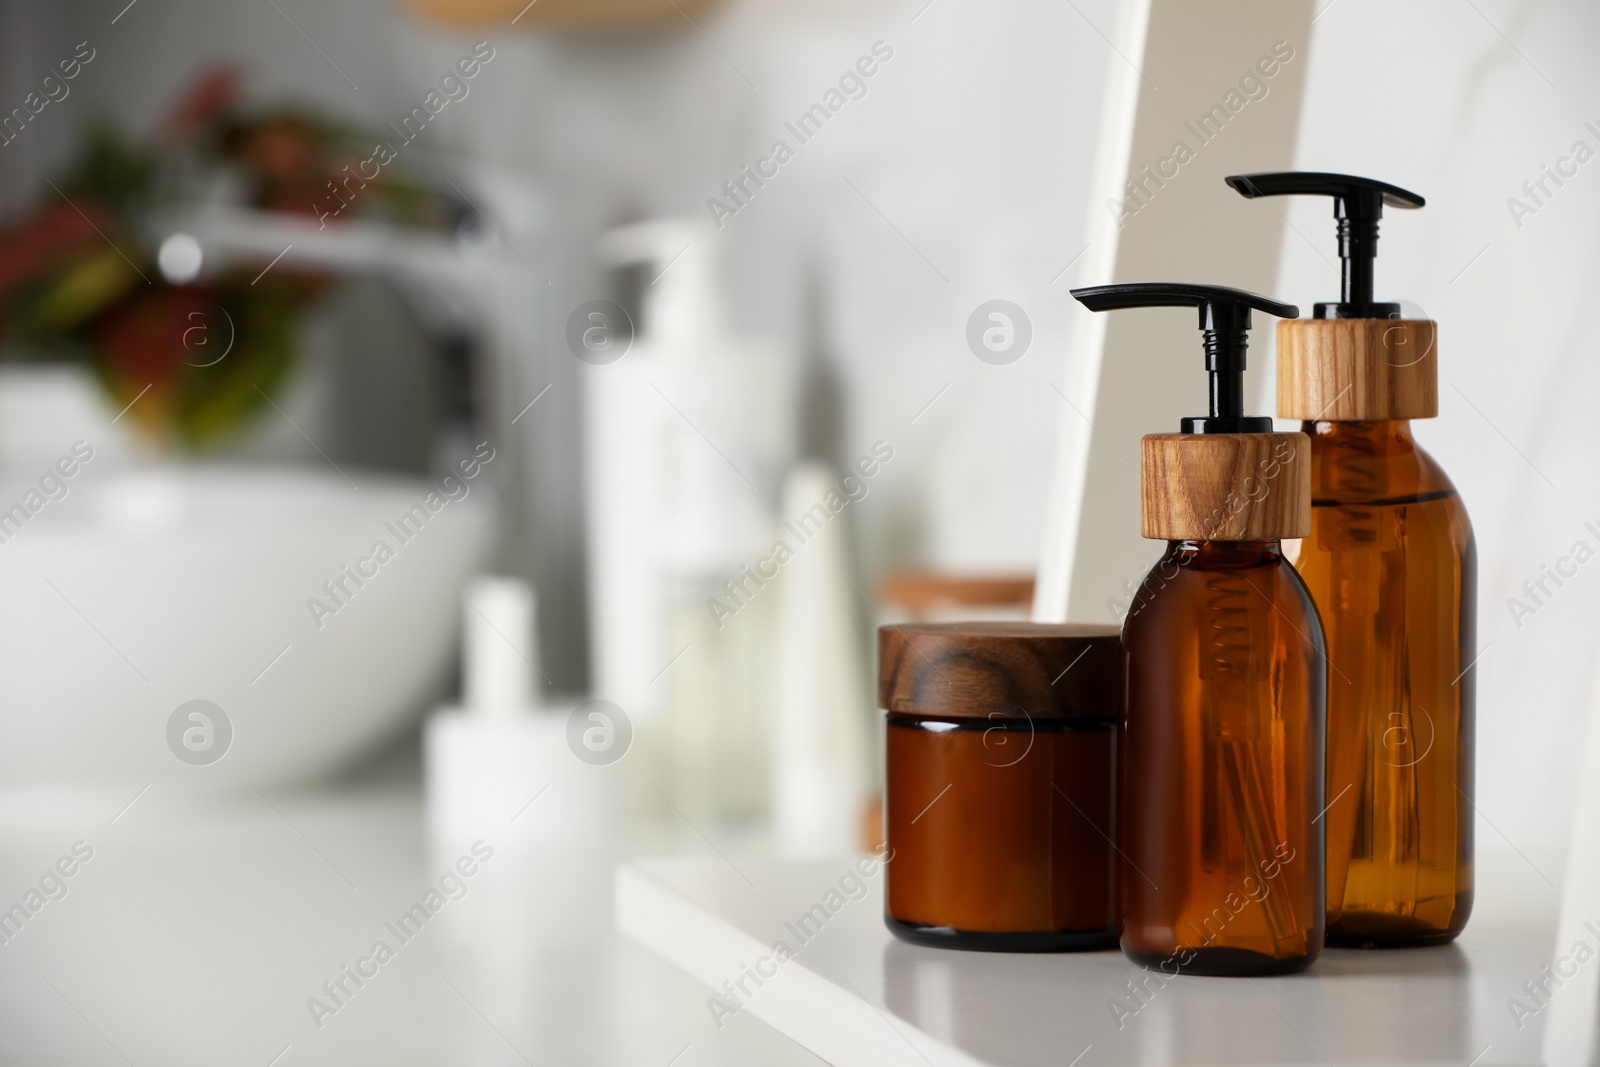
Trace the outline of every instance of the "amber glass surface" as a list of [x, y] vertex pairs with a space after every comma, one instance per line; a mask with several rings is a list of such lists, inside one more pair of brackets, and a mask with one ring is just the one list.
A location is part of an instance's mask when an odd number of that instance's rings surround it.
[[1114, 827], [1115, 719], [942, 718], [895, 713], [887, 717], [886, 815], [891, 862], [887, 866], [886, 911], [892, 930], [910, 940], [969, 948], [1034, 950], [1115, 946]]
[[1328, 639], [1330, 662], [1326, 801], [1328, 942], [1337, 945], [1437, 944], [1453, 939], [1468, 921], [1473, 889], [1474, 672], [1476, 551], [1468, 516], [1450, 480], [1412, 438], [1408, 422], [1305, 422], [1313, 443], [1313, 528], [1302, 544], [1297, 565], [1319, 607]]
[[1127, 706], [1120, 767], [1121, 945], [1131, 959], [1170, 974], [1264, 974], [1301, 970], [1319, 955], [1325, 934], [1322, 824], [1326, 679], [1323, 632], [1310, 594], [1275, 542], [1173, 542], [1142, 585], [1122, 632], [1127, 658]]

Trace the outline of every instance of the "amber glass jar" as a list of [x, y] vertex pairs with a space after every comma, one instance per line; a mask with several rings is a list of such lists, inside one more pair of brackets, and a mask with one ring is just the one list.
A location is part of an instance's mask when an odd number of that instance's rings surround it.
[[1329, 681], [1326, 832], [1328, 944], [1344, 946], [1434, 944], [1451, 941], [1467, 923], [1473, 897], [1473, 720], [1476, 550], [1468, 515], [1450, 479], [1414, 441], [1407, 420], [1305, 422], [1303, 431], [1312, 437], [1312, 533], [1302, 542], [1297, 566], [1321, 609], [1333, 669]]
[[1114, 780], [1123, 673], [1121, 648], [1115, 627], [995, 622], [882, 627], [879, 632], [879, 698], [886, 715], [887, 924], [897, 936], [916, 943], [996, 951], [1059, 951], [1116, 946]]

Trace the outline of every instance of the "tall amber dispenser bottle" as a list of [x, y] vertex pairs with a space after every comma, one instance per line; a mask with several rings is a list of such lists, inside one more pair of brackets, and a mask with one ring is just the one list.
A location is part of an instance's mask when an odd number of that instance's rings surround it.
[[1075, 289], [1074, 295], [1092, 310], [1156, 306], [1197, 306], [1211, 384], [1209, 416], [1182, 419], [1182, 433], [1147, 435], [1141, 445], [1142, 533], [1168, 545], [1135, 597], [1122, 632], [1127, 677], [1118, 807], [1122, 949], [1133, 961], [1166, 974], [1255, 975], [1299, 971], [1316, 959], [1324, 943], [1324, 847], [1322, 830], [1326, 681], [1323, 629], [1309, 592], [1279, 546], [1281, 539], [1303, 537], [1310, 529], [1309, 440], [1301, 433], [1273, 433], [1271, 418], [1243, 416], [1243, 375], [1251, 308], [1292, 318], [1297, 308], [1237, 290], [1198, 285], [1134, 284]]
[[1361, 947], [1439, 944], [1455, 939], [1468, 921], [1473, 895], [1474, 674], [1476, 551], [1468, 515], [1450, 479], [1412, 437], [1410, 420], [1437, 415], [1436, 323], [1402, 318], [1399, 304], [1373, 302], [1373, 269], [1382, 207], [1420, 208], [1423, 197], [1385, 183], [1338, 174], [1285, 173], [1232, 176], [1227, 182], [1246, 197], [1304, 193], [1333, 197], [1343, 269], [1342, 300], [1315, 305], [1315, 319], [1279, 324], [1278, 414], [1301, 421], [1312, 442], [1312, 531], [1302, 544], [1297, 564], [1323, 614], [1331, 660], [1326, 798], [1328, 944]]

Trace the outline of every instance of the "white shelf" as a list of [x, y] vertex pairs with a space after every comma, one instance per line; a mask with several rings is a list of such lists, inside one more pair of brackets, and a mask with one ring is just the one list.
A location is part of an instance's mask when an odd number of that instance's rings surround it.
[[804, 864], [706, 859], [648, 861], [626, 865], [617, 872], [616, 915], [619, 928], [715, 990], [749, 972], [781, 940], [796, 953], [758, 987], [749, 978], [735, 1004], [839, 1067], [1008, 1065], [1203, 1064], [1528, 1064], [1540, 1062], [1542, 1015], [1517, 1028], [1506, 1004], [1550, 957], [1555, 925], [1555, 895], [1512, 857], [1479, 862], [1480, 880], [1496, 868], [1500, 882], [1480, 888], [1478, 913], [1457, 943], [1446, 947], [1387, 951], [1330, 950], [1304, 975], [1249, 980], [1185, 976], [1153, 989], [1139, 1011], [1118, 1021], [1112, 1002], [1137, 1006], [1126, 985], [1143, 974], [1117, 951], [1046, 955], [975, 953], [919, 947], [897, 941], [882, 924], [881, 873], [870, 879], [866, 896], [846, 903], [803, 943], [794, 926], [850, 868], [847, 860]]

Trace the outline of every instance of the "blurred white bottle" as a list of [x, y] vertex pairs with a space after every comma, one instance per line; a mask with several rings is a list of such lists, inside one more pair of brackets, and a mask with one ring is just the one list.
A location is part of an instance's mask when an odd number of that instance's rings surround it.
[[555, 843], [584, 843], [605, 835], [612, 817], [603, 774], [574, 755], [569, 740], [569, 706], [535, 707], [532, 679], [536, 672], [535, 597], [531, 585], [519, 579], [485, 576], [468, 583], [463, 592], [463, 707], [441, 709], [428, 718], [425, 731], [425, 778], [430, 839], [435, 856], [451, 860], [478, 839], [507, 852]]
[[708, 602], [771, 546], [776, 480], [793, 453], [794, 419], [785, 363], [777, 349], [730, 332], [716, 278], [716, 232], [706, 223], [662, 219], [619, 229], [601, 239], [600, 255], [614, 265], [644, 264], [644, 298], [639, 335], [626, 357], [584, 370], [594, 695], [616, 702], [632, 716], [647, 747], [654, 742], [672, 802], [687, 812], [720, 817], [756, 812], [766, 803], [772, 597], [731, 619], [715, 616]]
[[[782, 570], [776, 645], [776, 712], [773, 744], [774, 818], [779, 848], [786, 855], [801, 857], [851, 855], [860, 849], [860, 828], [866, 790], [868, 709], [862, 671], [854, 590], [851, 586], [848, 531], [837, 475], [826, 465], [809, 461], [796, 465], [785, 482], [781, 513], [790, 519], [783, 529], [794, 554]], [[840, 509], [829, 508], [830, 494]]]

